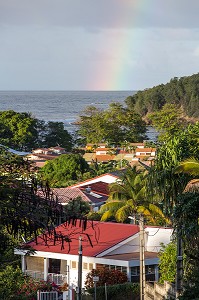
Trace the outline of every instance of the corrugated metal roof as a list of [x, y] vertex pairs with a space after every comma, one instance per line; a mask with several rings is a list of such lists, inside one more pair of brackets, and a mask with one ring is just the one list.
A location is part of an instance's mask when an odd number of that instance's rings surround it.
[[[82, 241], [83, 255], [86, 256], [95, 257], [106, 250], [107, 250], [128, 238], [134, 235], [139, 232], [139, 226], [137, 225], [116, 223], [106, 222], [88, 221], [86, 230], [84, 232], [80, 226], [80, 222], [78, 219], [75, 226], [69, 225], [65, 223], [57, 227], [56, 228], [56, 233], [61, 236], [65, 236], [71, 238], [70, 247], [67, 242], [64, 242], [64, 247], [62, 250], [61, 240], [57, 241], [54, 246], [54, 237], [47, 233], [47, 245], [42, 235], [37, 238], [38, 243], [37, 245], [35, 241], [27, 243], [30, 246], [37, 251], [40, 251], [67, 254], [78, 255], [79, 236], [82, 236]], [[89, 236], [92, 243], [93, 247], [90, 244], [88, 236]]]

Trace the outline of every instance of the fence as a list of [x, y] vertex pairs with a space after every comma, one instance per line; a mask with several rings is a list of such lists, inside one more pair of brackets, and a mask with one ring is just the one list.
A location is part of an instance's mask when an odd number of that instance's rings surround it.
[[[63, 274], [48, 273], [48, 280], [51, 282], [53, 282], [58, 285], [62, 285], [63, 283], [68, 282], [67, 275]], [[26, 270], [26, 274], [32, 277], [37, 280], [44, 280], [44, 273], [39, 271]]]
[[59, 293], [56, 291], [47, 292], [45, 291], [38, 291], [37, 294], [37, 300], [74, 300], [74, 294], [72, 290], [70, 291], [66, 291]]
[[42, 291], [38, 291], [37, 294], [37, 300], [58, 300], [58, 292], [56, 291], [46, 292]]

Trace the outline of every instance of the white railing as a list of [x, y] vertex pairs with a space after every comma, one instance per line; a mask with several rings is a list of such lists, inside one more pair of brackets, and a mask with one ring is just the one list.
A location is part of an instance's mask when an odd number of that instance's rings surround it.
[[[51, 282], [53, 282], [58, 285], [62, 285], [63, 283], [67, 282], [67, 275], [62, 274], [48, 273], [48, 280]], [[44, 273], [39, 271], [27, 270], [26, 269], [25, 273], [33, 278], [37, 280], [44, 280]]]
[[37, 294], [37, 300], [68, 300], [73, 298], [69, 298], [69, 294], [68, 291], [67, 291], [60, 293], [59, 293], [56, 291], [47, 292], [43, 291], [38, 291]]
[[49, 292], [39, 291], [37, 293], [37, 300], [58, 300], [58, 292], [54, 291]]
[[48, 280], [51, 282], [53, 282], [58, 285], [62, 285], [63, 283], [67, 282], [67, 275], [62, 274], [48, 273]]
[[35, 279], [40, 280], [44, 280], [44, 273], [39, 271], [30, 270], [26, 270], [25, 273], [26, 274], [30, 276]]

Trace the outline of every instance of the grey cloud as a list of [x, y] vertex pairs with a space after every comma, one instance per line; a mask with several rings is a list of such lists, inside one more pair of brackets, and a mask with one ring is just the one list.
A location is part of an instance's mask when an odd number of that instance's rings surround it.
[[103, 28], [110, 27], [115, 28], [122, 27], [126, 28], [135, 27], [198, 27], [199, 25], [198, 17], [199, 5], [199, 0], [193, 0], [191, 2], [187, 0], [120, 0], [103, 0], [99, 1], [95, 0], [34, 0], [0, 0], [0, 24], [23, 25], [61, 26], [68, 27], [83, 27], [87, 30], [97, 30], [97, 28]]

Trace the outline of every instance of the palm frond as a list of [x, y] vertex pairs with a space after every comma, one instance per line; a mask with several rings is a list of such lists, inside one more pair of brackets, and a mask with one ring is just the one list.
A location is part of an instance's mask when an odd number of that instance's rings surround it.
[[185, 160], [179, 164], [180, 165], [176, 167], [175, 172], [176, 173], [181, 173], [181, 172], [190, 174], [191, 175], [197, 175], [195, 176], [199, 175], [199, 161], [194, 158], [190, 158], [186, 160]]
[[114, 217], [114, 215], [110, 210], [105, 212], [104, 212], [101, 218], [101, 221], [106, 221], [112, 217]]

